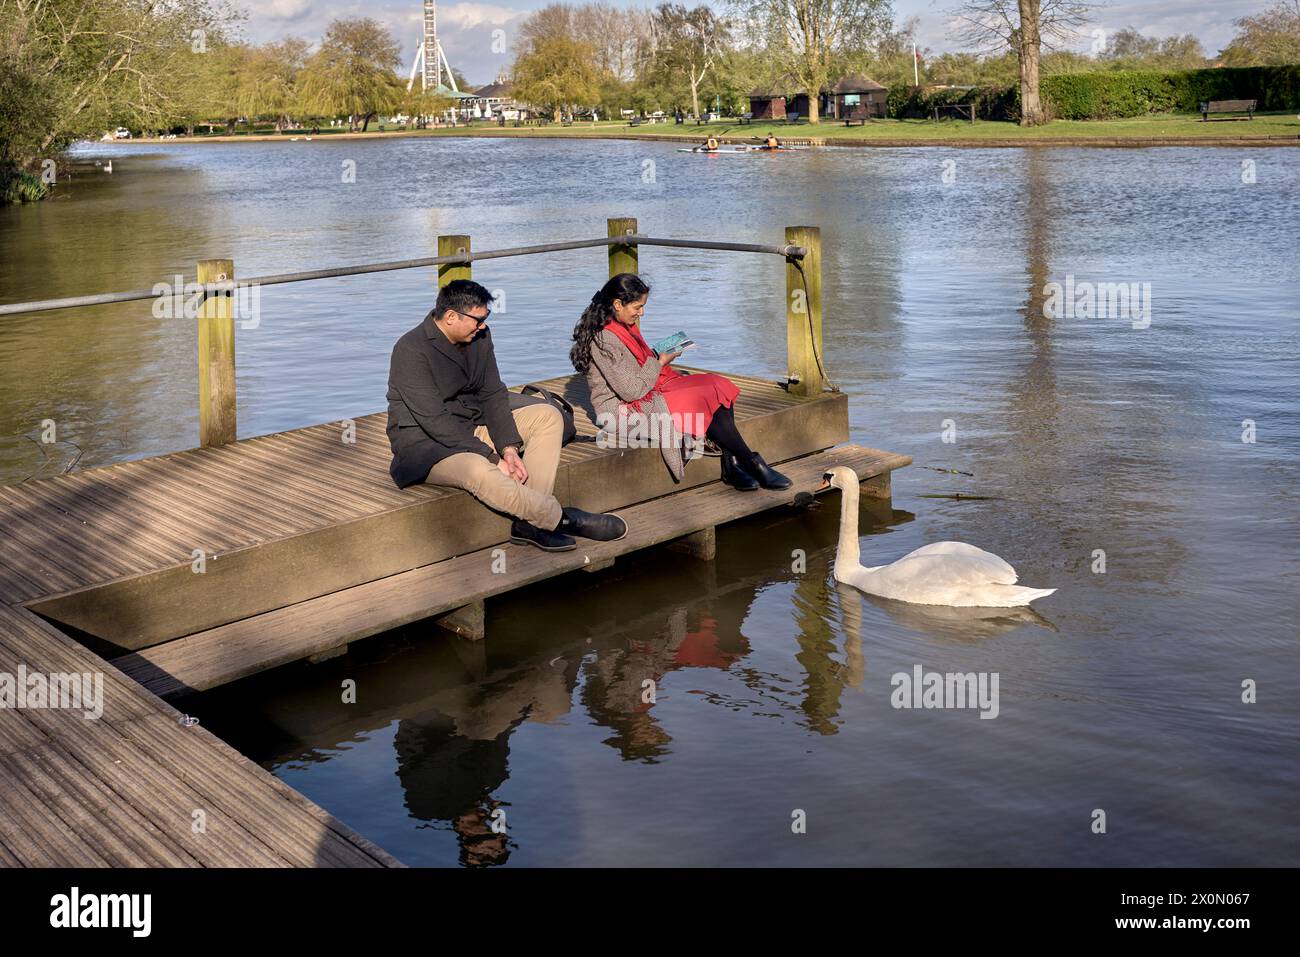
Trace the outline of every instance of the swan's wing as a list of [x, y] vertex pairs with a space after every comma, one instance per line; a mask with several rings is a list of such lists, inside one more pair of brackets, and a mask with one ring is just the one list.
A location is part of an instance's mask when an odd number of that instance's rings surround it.
[[972, 589], [980, 590], [1005, 584], [993, 576], [1004, 577], [1001, 568], [982, 559], [964, 554], [940, 554], [909, 555], [883, 568], [872, 570], [872, 580], [877, 586], [885, 589], [886, 597], [937, 604], [968, 604], [956, 598], [969, 594]]
[[972, 560], [979, 560], [988, 571], [987, 581], [1002, 584], [1013, 584], [1017, 582], [1018, 575], [1009, 563], [994, 554], [966, 543], [951, 541], [944, 541], [924, 546], [909, 553], [904, 559], [909, 559], [920, 556], [943, 555], [959, 556]]

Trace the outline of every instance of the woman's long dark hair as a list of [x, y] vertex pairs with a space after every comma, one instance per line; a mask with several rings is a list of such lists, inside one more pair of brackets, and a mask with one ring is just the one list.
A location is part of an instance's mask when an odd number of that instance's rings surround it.
[[650, 288], [637, 274], [621, 273], [610, 278], [593, 297], [575, 327], [572, 336], [574, 343], [569, 355], [573, 366], [579, 373], [585, 373], [591, 364], [591, 349], [595, 338], [603, 327], [613, 318], [613, 302], [617, 300], [624, 303], [633, 303], [649, 293]]

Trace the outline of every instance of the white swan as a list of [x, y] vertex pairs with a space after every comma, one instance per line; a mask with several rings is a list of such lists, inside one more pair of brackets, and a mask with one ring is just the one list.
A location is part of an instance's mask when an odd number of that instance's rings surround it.
[[861, 565], [858, 532], [859, 500], [859, 480], [852, 468], [837, 466], [826, 472], [819, 490], [834, 486], [842, 491], [840, 533], [833, 578], [873, 595], [918, 604], [957, 607], [1011, 607], [1028, 605], [1032, 601], [1053, 594], [1056, 589], [1039, 589], [1015, 585], [1018, 575], [1007, 562], [995, 555], [965, 543], [946, 541], [923, 546], [888, 565], [867, 568]]

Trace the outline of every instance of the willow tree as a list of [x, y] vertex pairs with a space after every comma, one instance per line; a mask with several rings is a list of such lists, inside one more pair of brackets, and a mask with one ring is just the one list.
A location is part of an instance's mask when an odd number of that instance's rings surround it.
[[0, 0], [0, 109], [4, 114], [4, 136], [0, 138], [0, 167], [23, 168], [58, 153], [79, 138], [95, 137], [119, 122], [151, 130], [160, 127], [177, 106], [185, 78], [183, 67], [197, 51], [219, 41], [224, 30], [239, 18], [217, 0], [169, 0], [149, 3], [137, 0]]
[[1077, 0], [968, 0], [954, 13], [962, 23], [959, 33], [963, 40], [987, 53], [997, 53], [1010, 49], [1018, 58], [1021, 108], [1020, 126], [1042, 125], [1050, 118], [1043, 106], [1040, 87], [1040, 61], [1044, 41], [1064, 41], [1076, 37], [1079, 28], [1086, 20], [1088, 5]]
[[774, 61], [775, 72], [789, 75], [809, 97], [809, 123], [819, 123], [819, 94], [830, 86], [833, 68], [838, 59], [847, 53], [873, 47], [892, 24], [893, 12], [889, 0], [732, 0], [740, 18], [766, 45], [765, 54]]
[[378, 22], [369, 18], [332, 20], [318, 51], [308, 59], [302, 72], [301, 87], [301, 105], [307, 111], [316, 116], [349, 116], [349, 129], [355, 132], [360, 118], [364, 132], [370, 120], [381, 112], [395, 109], [401, 100], [404, 89], [395, 72], [400, 63], [400, 47], [390, 33]]
[[236, 101], [239, 113], [250, 118], [259, 117], [274, 117], [277, 134], [282, 132], [288, 124], [289, 114], [296, 111], [299, 105], [299, 85], [307, 57], [308, 43], [304, 40], [290, 37], [284, 40], [254, 49], [239, 76], [236, 89]]
[[594, 63], [594, 49], [587, 43], [559, 36], [547, 36], [536, 40], [516, 60], [513, 67], [513, 95], [515, 99], [551, 113], [557, 122], [565, 111], [571, 112], [576, 106], [597, 104], [600, 96], [602, 75]]

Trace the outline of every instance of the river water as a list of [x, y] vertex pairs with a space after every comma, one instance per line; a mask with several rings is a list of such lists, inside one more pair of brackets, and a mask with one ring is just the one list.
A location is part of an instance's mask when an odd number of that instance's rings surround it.
[[[925, 543], [955, 538], [991, 550], [1015, 564], [1023, 583], [1060, 589], [1029, 614], [950, 612], [873, 600], [831, 580], [839, 498], [810, 511], [772, 513], [723, 529], [714, 564], [645, 553], [596, 576], [571, 576], [489, 603], [488, 641], [470, 647], [421, 624], [358, 645], [343, 659], [279, 670], [206, 695], [186, 707], [245, 753], [410, 864], [1294, 865], [1300, 857], [1300, 691], [1298, 571], [1300, 151], [1292, 149], [828, 149], [773, 156], [701, 158], [658, 143], [433, 139], [86, 148], [81, 158], [112, 157], [113, 174], [81, 173], [49, 203], [0, 211], [0, 302], [146, 287], [210, 257], [233, 258], [240, 278], [312, 267], [432, 255], [438, 233], [469, 233], [478, 249], [602, 235], [606, 216], [636, 216], [646, 234], [778, 243], [785, 225], [819, 224], [825, 241], [827, 371], [851, 399], [852, 441], [914, 455], [917, 464], [895, 475], [893, 508], [863, 509], [863, 563], [883, 564]], [[195, 331], [139, 303], [0, 320], [0, 481], [160, 453], [196, 445]], [[391, 343], [424, 316], [436, 287], [429, 269], [263, 289], [260, 326], [238, 332], [241, 436], [351, 417], [382, 408]], [[783, 264], [773, 257], [647, 248], [648, 335], [687, 329], [701, 344], [694, 364], [776, 377], [784, 374]], [[474, 277], [505, 295], [493, 325], [504, 376], [514, 383], [566, 372], [568, 331], [606, 271], [603, 250], [480, 263]], [[999, 711], [894, 708], [892, 675], [923, 670], [998, 674]], [[1044, 316], [1047, 283], [1149, 283], [1149, 314], [1130, 317]], [[59, 444], [38, 444], [43, 419], [58, 422]], [[344, 680], [357, 681], [357, 703], [340, 703]], [[791, 570], [795, 548], [808, 553], [806, 572]], [[642, 701], [644, 679], [657, 681], [657, 701]]]

